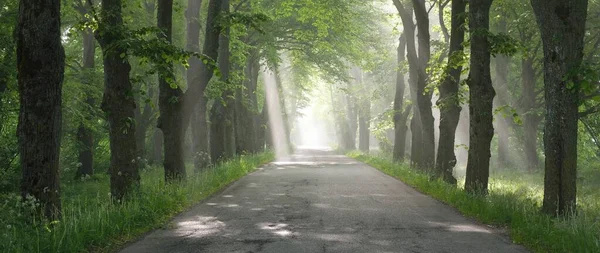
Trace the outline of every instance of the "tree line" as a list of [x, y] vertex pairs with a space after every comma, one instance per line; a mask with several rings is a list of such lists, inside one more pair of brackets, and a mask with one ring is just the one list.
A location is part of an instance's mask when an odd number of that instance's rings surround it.
[[[401, 18], [403, 29], [398, 50], [398, 64], [408, 61], [408, 71], [399, 68], [394, 104], [395, 145], [393, 150], [394, 160], [401, 162], [405, 157], [405, 139], [409, 123], [412, 137], [410, 161], [415, 167], [427, 170], [435, 177], [456, 185], [457, 181], [452, 172], [457, 162], [455, 151], [456, 135], [464, 100], [468, 101], [469, 135], [468, 160], [466, 166], [465, 191], [475, 193], [487, 193], [492, 139], [497, 132], [498, 164], [505, 167], [508, 162], [508, 135], [501, 132], [499, 124], [523, 126], [524, 130], [524, 150], [527, 167], [533, 170], [538, 166], [537, 138], [538, 126], [543, 121], [544, 184], [544, 198], [542, 210], [550, 215], [567, 215], [575, 212], [576, 202], [577, 157], [579, 124], [596, 110], [593, 100], [597, 93], [597, 80], [589, 81], [592, 63], [584, 60], [585, 53], [592, 61], [596, 56], [597, 46], [593, 28], [585, 25], [594, 20], [587, 18], [588, 7], [596, 13], [597, 2], [589, 6], [587, 0], [564, 1], [535, 1], [525, 2], [504, 0], [474, 1], [458, 0], [436, 1], [414, 0], [410, 1], [394, 0], [394, 4]], [[429, 20], [431, 9], [439, 9], [440, 39], [443, 46], [433, 59]], [[509, 58], [521, 59], [521, 89], [509, 89], [508, 71], [512, 68]], [[437, 106], [440, 112], [439, 140], [435, 151], [432, 96], [434, 90], [431, 85], [438, 89]], [[404, 77], [407, 72], [412, 104], [406, 104]], [[494, 117], [500, 110], [509, 110], [510, 117]], [[495, 78], [492, 82], [492, 68], [495, 64]], [[450, 16], [449, 29], [445, 19]], [[412, 109], [412, 119], [407, 119]], [[445, 15], [447, 7], [451, 15]], [[508, 105], [508, 109], [498, 105]], [[491, 12], [496, 18], [490, 18]]]
[[[140, 172], [147, 163], [164, 165], [165, 182], [176, 183], [186, 178], [186, 162], [192, 162], [197, 171], [239, 154], [260, 152], [273, 145], [263, 77], [267, 68], [272, 72], [279, 96], [285, 137], [291, 143], [300, 130], [297, 121], [314, 94], [312, 90], [325, 89], [333, 114], [331, 118], [341, 148], [368, 151], [372, 134], [392, 152], [396, 162], [407, 160], [414, 166], [452, 184], [458, 183], [453, 172], [459, 161], [457, 151], [462, 127], [468, 129], [466, 191], [486, 194], [491, 163], [499, 167], [516, 166], [509, 153], [517, 145], [524, 156], [524, 167], [535, 171], [544, 157], [545, 185], [543, 209], [547, 214], [571, 214], [576, 208], [577, 150], [598, 154], [598, 125], [597, 52], [600, 39], [596, 30], [598, 1], [437, 0], [349, 1], [299, 0], [185, 0], [75, 0], [71, 1], [7, 0], [0, 12], [0, 47], [0, 131], [4, 148], [0, 149], [1, 187], [12, 189], [17, 184], [23, 197], [31, 196], [38, 200], [48, 218], [60, 218], [60, 178], [67, 167], [75, 167], [74, 178], [86, 178], [105, 168], [110, 175], [112, 198], [124, 202], [140, 183]], [[401, 24], [394, 39], [389, 36], [387, 5], [392, 6]], [[581, 141], [582, 133], [593, 138]], [[385, 109], [385, 113], [376, 116], [378, 109]]]
[[[94, 174], [100, 159], [108, 159], [107, 171], [110, 176], [110, 194], [116, 203], [125, 201], [140, 185], [140, 172], [147, 163], [163, 163], [165, 183], [176, 183], [186, 178], [186, 162], [192, 161], [197, 171], [240, 154], [261, 152], [273, 145], [262, 79], [263, 71], [268, 68], [274, 73], [278, 92], [282, 92], [282, 75], [290, 73], [282, 65], [292, 65], [295, 83], [290, 89], [295, 95], [285, 101], [283, 94], [277, 103], [284, 107], [290, 104], [295, 108], [281, 110], [283, 119], [306, 103], [306, 88], [311, 69], [321, 68], [323, 73], [341, 78], [342, 67], [348, 59], [361, 59], [361, 46], [372, 42], [345, 28], [352, 26], [361, 31], [369, 31], [372, 24], [356, 22], [353, 17], [375, 15], [372, 9], [361, 7], [360, 1], [221, 0], [155, 1], [90, 0], [56, 1], [23, 0], [10, 2], [5, 11], [12, 13], [17, 25], [14, 31], [16, 69], [4, 83], [17, 82], [18, 90], [18, 115], [18, 151], [13, 151], [20, 167], [20, 191], [23, 198], [31, 197], [40, 203], [40, 213], [50, 219], [59, 219], [61, 215], [61, 197], [60, 180], [65, 161], [72, 161], [76, 166], [75, 178], [85, 178]], [[6, 51], [3, 56], [9, 71], [12, 52]], [[286, 138], [290, 138], [291, 126], [286, 123]], [[63, 90], [69, 97], [73, 100], [65, 100]], [[9, 26], [2, 31], [11, 31]]]

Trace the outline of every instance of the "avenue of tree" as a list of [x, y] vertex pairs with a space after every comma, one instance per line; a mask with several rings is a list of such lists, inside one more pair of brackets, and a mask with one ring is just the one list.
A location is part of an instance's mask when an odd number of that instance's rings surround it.
[[[403, 162], [456, 186], [456, 169], [459, 165], [461, 127], [467, 135], [465, 192], [487, 194], [491, 167], [517, 167], [532, 171], [542, 168], [545, 174], [542, 212], [552, 215], [566, 216], [576, 212], [578, 151], [597, 156], [600, 152], [599, 78], [598, 71], [600, 39], [600, 2], [583, 0], [378, 0], [367, 3], [361, 0], [88, 0], [7, 0], [0, 9], [0, 142], [0, 191], [20, 191], [21, 197], [39, 200], [41, 213], [49, 219], [61, 219], [61, 179], [66, 167], [75, 167], [74, 178], [89, 177], [103, 170], [109, 174], [111, 197], [122, 203], [140, 186], [140, 171], [148, 164], [162, 164], [166, 183], [177, 183], [186, 179], [186, 163], [191, 162], [197, 172], [238, 155], [264, 152], [275, 145], [268, 117], [282, 117], [287, 141], [292, 144], [301, 130], [297, 124], [316, 90], [324, 90], [332, 113], [330, 121], [340, 149], [369, 151], [374, 135], [383, 151], [392, 153], [395, 162]], [[268, 111], [265, 81], [272, 75], [280, 98], [281, 116]], [[517, 162], [510, 153], [517, 148], [523, 152]]]

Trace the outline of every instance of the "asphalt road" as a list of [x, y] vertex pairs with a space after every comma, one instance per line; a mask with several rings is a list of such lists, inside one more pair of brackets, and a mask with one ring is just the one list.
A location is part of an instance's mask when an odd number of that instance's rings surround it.
[[314, 150], [301, 150], [296, 154], [284, 161], [271, 163], [233, 184], [224, 191], [212, 197], [174, 219], [168, 229], [154, 231], [121, 251], [125, 253], [158, 252], [238, 252], [245, 253], [271, 252], [275, 253], [292, 252], [498, 252], [527, 252], [523, 247], [512, 244], [506, 236], [487, 226], [478, 224], [460, 215], [457, 211], [362, 163], [330, 152]]

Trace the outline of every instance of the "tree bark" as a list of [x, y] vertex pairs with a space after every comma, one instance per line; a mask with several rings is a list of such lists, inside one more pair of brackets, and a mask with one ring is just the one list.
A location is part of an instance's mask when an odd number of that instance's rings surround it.
[[281, 115], [283, 123], [283, 127], [285, 142], [287, 154], [291, 153], [292, 149], [291, 142], [291, 130], [287, 105], [285, 98], [285, 94], [283, 94], [283, 84], [279, 70], [278, 68], [274, 72], [277, 90], [278, 94], [277, 98], [279, 98], [279, 102], [281, 110], [282, 115]]
[[161, 129], [155, 128], [152, 137], [152, 154], [149, 159], [151, 164], [157, 164], [162, 163], [163, 159], [163, 144], [164, 144], [162, 131], [160, 130]]
[[248, 57], [244, 71], [245, 78], [243, 82], [243, 86], [244, 88], [236, 90], [236, 99], [235, 103], [236, 107], [236, 152], [240, 154], [247, 153], [252, 153], [256, 152], [257, 133], [256, 131], [255, 118], [257, 110], [256, 97], [256, 91], [255, 72], [259, 71], [255, 68], [255, 64], [258, 60], [255, 52]]
[[456, 185], [457, 181], [453, 174], [453, 168], [455, 167], [457, 160], [455, 152], [455, 143], [456, 131], [460, 118], [460, 114], [461, 110], [459, 88], [462, 65], [456, 65], [457, 60], [462, 58], [464, 49], [463, 44], [465, 36], [465, 31], [463, 27], [466, 21], [466, 15], [465, 15], [467, 0], [452, 0], [452, 8], [450, 45], [448, 61], [445, 71], [445, 77], [442, 82], [439, 89], [440, 97], [437, 104], [440, 109], [440, 123], [439, 128], [440, 132], [436, 164], [436, 176], [442, 178], [445, 182]]
[[[184, 127], [188, 127], [192, 114], [196, 111], [198, 103], [201, 101], [200, 97], [203, 96], [208, 83], [214, 74], [215, 66], [211, 64], [206, 64], [202, 63], [200, 68], [196, 77], [192, 79], [192, 83], [188, 88], [183, 97], [182, 118]], [[210, 0], [208, 6], [205, 37], [202, 53], [209, 58], [216, 61], [219, 54], [219, 41], [221, 29], [218, 20], [221, 14], [222, 4], [223, 0]]]
[[264, 151], [264, 141], [261, 142], [261, 134], [265, 134], [261, 127], [261, 116], [259, 113], [257, 92], [258, 90], [258, 81], [260, 69], [261, 68], [259, 59], [257, 58], [252, 64], [250, 75], [251, 76], [250, 81], [250, 85], [251, 89], [249, 89], [250, 102], [253, 104], [256, 111], [252, 116], [254, 123], [254, 133], [256, 133], [256, 137], [251, 137], [254, 142], [253, 152], [256, 153]]
[[[155, 118], [153, 117], [155, 112], [151, 103], [146, 102], [147, 99], [158, 102], [156, 94], [156, 87], [150, 83], [146, 88], [146, 93], [136, 97], [137, 102], [140, 106], [136, 107], [135, 113], [136, 127], [136, 135], [137, 157], [140, 159], [147, 159], [149, 163], [158, 163], [162, 162], [162, 143], [160, 146], [159, 155], [154, 156], [154, 150], [152, 150], [150, 155], [147, 154], [146, 146], [146, 142], [148, 135], [148, 131], [151, 129], [155, 131], [161, 131], [154, 128], [154, 124]], [[145, 0], [143, 3], [148, 19], [151, 23], [148, 24], [154, 24], [155, 20], [155, 15], [156, 5], [155, 0]], [[156, 137], [156, 133], [152, 133], [152, 138]], [[140, 168], [143, 168], [143, 164], [140, 163]], [[141, 109], [141, 104], [145, 105]]]
[[[416, 49], [415, 36], [415, 26], [413, 20], [412, 8], [410, 10], [410, 5], [405, 7], [401, 0], [393, 0], [394, 4], [398, 11], [402, 20], [404, 33], [407, 39], [407, 57], [409, 65], [409, 83], [411, 95], [411, 99], [413, 102], [418, 101], [418, 75], [419, 61]], [[413, 103], [413, 114], [410, 125], [411, 133], [411, 166], [415, 166], [421, 168], [423, 167], [423, 134], [421, 124], [421, 119], [419, 107], [417, 103]]]
[[542, 118], [535, 113], [536, 105], [536, 94], [535, 90], [536, 82], [535, 78], [534, 61], [533, 57], [527, 57], [522, 60], [522, 69], [521, 73], [522, 83], [522, 91], [521, 110], [523, 115], [524, 143], [524, 151], [527, 169], [532, 172], [539, 167], [539, 160], [537, 152], [537, 130]]
[[568, 215], [575, 212], [576, 206], [577, 144], [578, 129], [579, 83], [579, 74], [573, 72], [578, 72], [582, 62], [588, 0], [572, 0], [568, 1], [554, 0], [531, 0], [537, 22], [541, 32], [544, 51], [544, 73], [546, 108], [545, 132], [544, 137], [545, 161], [544, 197], [542, 211], [551, 215]]
[[[192, 131], [194, 159], [195, 169], [198, 171], [208, 164], [210, 164], [210, 161], [202, 161], [207, 158], [210, 151], [209, 146], [209, 128], [206, 115], [207, 105], [207, 100], [205, 96], [201, 95], [196, 109], [193, 113], [192, 120]], [[193, 52], [200, 52], [200, 12], [202, 4], [202, 0], [188, 0], [188, 6], [185, 14], [187, 21], [187, 35], [186, 50]], [[187, 86], [189, 87], [194, 85], [194, 79], [199, 78], [198, 74], [201, 70], [202, 64], [201, 60], [196, 57], [192, 57], [189, 61], [189, 67], [187, 71]]]
[[[211, 158], [215, 162], [235, 156], [235, 140], [234, 119], [234, 101], [229, 98], [233, 95], [228, 86], [222, 92], [221, 99], [216, 99], [211, 109], [210, 116], [210, 136]], [[229, 82], [230, 63], [229, 30], [227, 27], [225, 34], [221, 34], [219, 41], [220, 46], [219, 51], [219, 59], [218, 63], [221, 74], [221, 81], [225, 83]], [[221, 12], [229, 13], [229, 0], [223, 0]]]
[[[139, 103], [145, 103], [142, 111], [139, 106], [135, 109], [136, 131], [136, 138], [137, 154], [137, 158], [141, 159], [146, 158], [146, 143], [147, 133], [150, 126], [153, 120], [152, 116], [153, 112], [153, 109], [150, 103], [145, 102], [146, 98], [142, 97], [138, 98]], [[154, 98], [154, 87], [148, 86], [146, 94], [148, 98]]]
[[[356, 143], [357, 131], [359, 127], [357, 111], [357, 105], [358, 101], [350, 94], [345, 94], [344, 96], [346, 103], [346, 116], [347, 120], [346, 122], [347, 126], [346, 128], [347, 134], [344, 141], [345, 145], [344, 150], [356, 150]], [[352, 87], [350, 83], [348, 89], [351, 91]]]
[[[193, 116], [191, 123], [192, 127], [193, 148], [195, 169], [198, 171], [204, 169], [203, 166], [207, 165], [211, 163], [210, 158], [210, 147], [209, 142], [210, 136], [210, 130], [208, 122], [207, 111], [207, 105], [208, 99], [206, 97], [202, 97], [197, 109]], [[206, 159], [202, 161], [198, 159]]]
[[[165, 151], [165, 178], [180, 178], [185, 176], [184, 157], [183, 150], [185, 131], [189, 125], [193, 114], [195, 112], [208, 83], [214, 74], [215, 65], [211, 63], [203, 63], [200, 68], [198, 76], [193, 79], [184, 95], [180, 89], [175, 89], [167, 90], [167, 85], [158, 85], [163, 88], [162, 97], [161, 118], [159, 118], [159, 127], [163, 132]], [[203, 55], [213, 60], [218, 57], [220, 28], [218, 22], [221, 10], [222, 0], [209, 0], [208, 11], [206, 26], [206, 34], [203, 49]], [[168, 15], [172, 16], [172, 0], [168, 2], [159, 2], [159, 4], [171, 8], [171, 11], [163, 11], [161, 15]], [[175, 112], [172, 114], [163, 113], [163, 109], [166, 112]], [[165, 27], [171, 29], [171, 23]]]
[[114, 199], [121, 200], [139, 185], [140, 177], [137, 164], [135, 135], [136, 129], [134, 118], [135, 103], [132, 86], [129, 77], [131, 67], [126, 57], [124, 58], [120, 55], [126, 55], [126, 50], [117, 44], [120, 40], [124, 39], [121, 32], [123, 28], [122, 9], [122, 0], [102, 0], [101, 21], [96, 33], [96, 37], [103, 50], [105, 89], [102, 104], [102, 109], [107, 115], [111, 153], [110, 173], [111, 189], [111, 194]]
[[[255, 120], [257, 128], [257, 145], [256, 147], [258, 152], [264, 151], [266, 147], [268, 135], [267, 133], [268, 125], [268, 108], [266, 100], [262, 102], [263, 107], [259, 115], [255, 115]], [[259, 62], [256, 62], [255, 70], [256, 69], [255, 75], [255, 80], [258, 84], [258, 73], [260, 70], [260, 66]]]
[[359, 150], [363, 152], [368, 152], [370, 147], [370, 132], [369, 128], [370, 114], [370, 109], [371, 105], [369, 100], [367, 98], [362, 104], [359, 113]]
[[418, 103], [422, 132], [422, 139], [423, 143], [422, 156], [420, 167], [428, 171], [434, 169], [435, 163], [435, 138], [434, 119], [432, 109], [432, 101], [433, 89], [427, 89], [427, 85], [428, 77], [427, 68], [430, 57], [430, 44], [429, 21], [427, 10], [425, 4], [425, 0], [412, 0], [414, 7], [414, 11], [417, 23], [418, 37], [418, 49], [417, 92], [417, 105]]
[[469, 26], [471, 33], [471, 50], [470, 71], [468, 84], [470, 89], [470, 101], [469, 105], [470, 115], [470, 143], [467, 166], [467, 171], [465, 185], [465, 191], [473, 193], [487, 193], [489, 176], [490, 148], [491, 141], [494, 134], [493, 121], [493, 100], [495, 96], [495, 91], [492, 85], [490, 70], [490, 45], [488, 40], [489, 26], [489, 11], [493, 0], [469, 0], [469, 18], [470, 22]]
[[[88, 111], [84, 121], [86, 121], [79, 124], [77, 135], [77, 139], [79, 146], [79, 157], [78, 157], [80, 165], [76, 172], [76, 179], [86, 176], [90, 176], [94, 174], [94, 169], [93, 165], [94, 159], [93, 153], [94, 147], [93, 131], [84, 123], [88, 123], [92, 120], [91, 113]], [[83, 43], [83, 71], [84, 75], [91, 75], [95, 67], [95, 41], [92, 29], [87, 28], [82, 31]], [[91, 7], [86, 0], [86, 4], [80, 9], [80, 14], [85, 18], [88, 14]], [[90, 109], [96, 106], [96, 102], [91, 95], [87, 95], [85, 102]], [[92, 79], [87, 78], [82, 84], [90, 86], [94, 85]]]
[[[183, 92], [179, 87], [173, 88], [167, 80], [171, 80], [171, 82], [175, 82], [175, 76], [173, 73], [173, 66], [169, 65], [166, 71], [159, 73], [159, 102], [160, 116], [158, 120], [158, 128], [162, 130], [164, 138], [164, 163], [165, 181], [168, 182], [185, 179], [186, 173], [183, 148], [185, 131], [181, 114]], [[163, 38], [170, 42], [172, 41], [172, 24], [173, 0], [163, 0], [158, 1], [157, 14], [157, 24], [161, 32], [158, 36]]]
[[405, 34], [402, 34], [399, 39], [398, 54], [398, 65], [396, 81], [396, 89], [394, 103], [394, 143], [393, 158], [395, 162], [403, 162], [405, 155], [407, 127], [407, 119], [410, 112], [410, 105], [403, 113], [404, 96], [406, 85], [404, 79], [403, 69], [400, 67], [405, 63], [406, 39]]
[[62, 115], [61, 110], [62, 86], [64, 78], [65, 54], [61, 42], [60, 0], [21, 0], [19, 7], [19, 16], [16, 31], [18, 80], [20, 104], [19, 122], [17, 131], [22, 172], [21, 185], [21, 194], [23, 198], [33, 197], [41, 204], [40, 211], [46, 217], [52, 220], [61, 218], [61, 208], [59, 174], [59, 163], [61, 136]]
[[[412, 109], [413, 113], [410, 124], [411, 134], [411, 166], [420, 169], [424, 168], [419, 164], [423, 164], [423, 141], [422, 128], [420, 118], [420, 114], [419, 109], [417, 105], [413, 105]], [[412, 92], [413, 96], [412, 97], [414, 102], [416, 99], [416, 92]]]

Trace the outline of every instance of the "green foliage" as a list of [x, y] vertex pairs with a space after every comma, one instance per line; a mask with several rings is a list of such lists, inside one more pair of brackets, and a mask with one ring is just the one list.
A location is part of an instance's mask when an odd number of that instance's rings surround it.
[[500, 55], [511, 56], [517, 53], [519, 48], [518, 42], [510, 36], [506, 34], [502, 33], [495, 34], [490, 32], [487, 36], [488, 36], [488, 40], [490, 44], [491, 49], [490, 50], [491, 55], [495, 57], [495, 56]]
[[502, 119], [503, 118], [512, 118], [514, 123], [520, 126], [522, 125], [522, 117], [518, 114], [517, 110], [509, 105], [502, 105], [504, 106], [499, 106], [494, 109], [494, 115], [496, 115], [500, 114]]
[[190, 172], [187, 180], [180, 184], [165, 184], [162, 168], [154, 167], [143, 172], [140, 191], [124, 204], [111, 203], [108, 174], [101, 174], [75, 181], [63, 181], [61, 188], [63, 192], [63, 221], [47, 221], [23, 215], [24, 211], [38, 204], [33, 200], [24, 200], [14, 194], [0, 195], [0, 232], [0, 252], [57, 252], [114, 251], [126, 242], [139, 236], [150, 230], [162, 227], [175, 215], [213, 194], [234, 181], [255, 170], [256, 167], [273, 159], [273, 153], [264, 153], [250, 156], [241, 156], [198, 173]]
[[123, 35], [125, 39], [119, 41], [107, 49], [110, 50], [116, 47], [127, 49], [127, 53], [120, 54], [123, 59], [129, 54], [139, 58], [142, 65], [150, 63], [152, 67], [146, 74], [151, 75], [158, 73], [163, 75], [172, 88], [176, 88], [180, 86], [176, 83], [172, 67], [174, 65], [182, 65], [189, 68], [188, 59], [192, 57], [197, 57], [206, 65], [214, 70], [216, 76], [221, 76], [216, 63], [216, 59], [212, 59], [206, 55], [196, 52], [190, 52], [174, 45], [161, 36], [160, 38], [153, 36], [161, 31], [155, 27], [146, 27], [140, 29], [131, 31], [129, 30]]
[[393, 145], [391, 141], [388, 137], [388, 132], [394, 130], [394, 125], [393, 118], [395, 113], [393, 109], [389, 109], [380, 114], [373, 119], [374, 125], [371, 131], [379, 143], [380, 151], [387, 153], [391, 153], [393, 150]]
[[12, 0], [0, 1], [0, 193], [2, 192], [14, 190], [18, 187], [19, 163], [17, 139], [15, 132], [18, 122], [19, 99], [17, 93], [16, 50], [16, 45], [13, 38], [14, 29], [16, 25], [18, 9], [18, 1]]
[[534, 252], [600, 252], [600, 229], [597, 220], [600, 215], [598, 211], [598, 186], [591, 183], [584, 187], [596, 190], [593, 198], [586, 198], [580, 215], [567, 220], [559, 219], [554, 219], [539, 212], [543, 188], [541, 186], [541, 175], [525, 176], [521, 172], [492, 175], [490, 183], [490, 190], [488, 196], [471, 195], [458, 188], [438, 180], [430, 180], [430, 176], [419, 171], [413, 170], [406, 164], [393, 164], [391, 157], [385, 156], [367, 155], [355, 152], [347, 155], [381, 170], [387, 174], [397, 178], [420, 191], [454, 207], [467, 216], [475, 218], [479, 221], [488, 224], [507, 228], [513, 241], [524, 245]]

